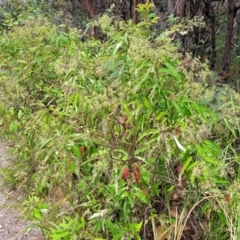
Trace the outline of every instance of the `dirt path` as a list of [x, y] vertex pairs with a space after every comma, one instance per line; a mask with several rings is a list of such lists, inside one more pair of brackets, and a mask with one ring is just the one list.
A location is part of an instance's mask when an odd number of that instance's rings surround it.
[[[12, 191], [4, 182], [0, 173], [0, 240], [43, 240], [45, 239], [41, 233], [39, 229], [32, 229], [26, 233], [26, 228], [30, 227], [31, 223], [27, 221], [21, 216], [21, 212], [16, 208], [17, 203], [21, 200], [22, 196], [18, 193], [16, 191]], [[11, 159], [7, 151], [8, 147], [8, 143], [0, 138], [0, 171], [9, 166]]]

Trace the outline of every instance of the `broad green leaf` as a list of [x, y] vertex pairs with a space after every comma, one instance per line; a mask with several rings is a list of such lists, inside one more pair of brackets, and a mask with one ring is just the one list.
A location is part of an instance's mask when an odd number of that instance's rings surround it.
[[150, 108], [151, 106], [151, 105], [150, 101], [146, 98], [144, 100], [144, 104], [146, 108]]
[[117, 51], [118, 51], [118, 50], [123, 44], [123, 42], [118, 42], [116, 45], [115, 50], [114, 48], [113, 56], [115, 56]]
[[230, 124], [228, 120], [228, 118], [227, 120], [224, 116], [223, 120], [224, 118], [224, 122], [225, 124], [232, 133], [234, 137], [237, 137], [237, 134], [235, 130], [231, 125], [230, 127]]
[[72, 148], [74, 155], [79, 159], [83, 158], [82, 157], [80, 150], [78, 145], [74, 145]]
[[39, 209], [34, 208], [33, 210], [33, 214], [35, 218], [39, 219], [43, 218], [42, 217], [41, 213]]
[[17, 59], [17, 62], [26, 64], [28, 63], [24, 60], [19, 59], [18, 61]]
[[70, 234], [68, 230], [61, 230], [57, 231], [53, 230], [53, 237], [55, 237], [55, 239], [59, 239], [57, 240], [62, 239], [66, 237], [69, 237], [69, 233]]
[[121, 160], [120, 159], [125, 161], [128, 160], [129, 156], [127, 152], [123, 149], [114, 149], [116, 150], [112, 151], [112, 154], [113, 158], [117, 159]]
[[211, 163], [217, 166], [219, 164], [217, 160], [213, 157], [207, 157], [207, 156], [203, 158], [205, 162]]
[[209, 140], [204, 140], [203, 142], [203, 146], [205, 149], [206, 150], [207, 150], [206, 147], [210, 150], [211, 150], [214, 152], [214, 156], [216, 153], [216, 157], [221, 154], [221, 151], [219, 147], [213, 142]]
[[131, 119], [132, 116], [131, 111], [127, 105], [128, 104], [122, 103], [122, 106], [129, 120], [130, 119]]
[[192, 162], [192, 157], [190, 157], [184, 162], [183, 167], [183, 171], [188, 170], [188, 166], [189, 167], [191, 160]]
[[167, 112], [160, 112], [156, 117], [156, 119], [157, 121], [161, 119], [163, 117], [167, 115]]
[[70, 169], [69, 169], [71, 173], [75, 173], [76, 169], [76, 165], [75, 162], [71, 161], [70, 165]]
[[140, 231], [142, 227], [143, 222], [139, 222], [141, 223], [130, 223], [129, 225], [130, 229], [134, 229], [136, 231]]
[[139, 142], [141, 139], [150, 135], [155, 135], [156, 134], [160, 135], [159, 132], [159, 130], [155, 129], [150, 129], [146, 131], [141, 134], [137, 141]]
[[224, 212], [220, 211], [217, 212], [217, 213], [222, 224], [225, 225], [227, 224], [227, 220], [225, 215]]
[[219, 177], [215, 178], [215, 183], [218, 184], [229, 184], [230, 183], [227, 179], [221, 178], [217, 178]]
[[193, 168], [199, 164], [200, 163], [196, 161], [192, 163], [191, 163], [187, 169], [187, 171], [191, 170]]
[[170, 192], [176, 187], [173, 185], [169, 187], [167, 191]]
[[147, 151], [149, 151], [149, 146], [145, 146], [138, 148], [134, 153], [135, 157], [136, 156], [140, 153]]

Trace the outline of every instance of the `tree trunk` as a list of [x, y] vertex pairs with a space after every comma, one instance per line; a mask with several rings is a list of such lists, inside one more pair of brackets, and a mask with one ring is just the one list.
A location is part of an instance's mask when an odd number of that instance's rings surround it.
[[[236, 51], [236, 55], [239, 56], [240, 56], [240, 36], [239, 38], [240, 34], [240, 12], [237, 13], [236, 25], [237, 23], [236, 28], [237, 26], [236, 33], [236, 44], [237, 46]], [[240, 77], [240, 67], [238, 70], [238, 77]]]
[[223, 60], [223, 64], [222, 68], [223, 72], [229, 72], [230, 62], [230, 58], [232, 46], [233, 31], [234, 23], [235, 11], [236, 3], [235, 5], [235, 0], [228, 0], [228, 16], [226, 30], [225, 44], [224, 51]]
[[94, 16], [94, 9], [92, 0], [85, 0], [86, 10], [87, 8], [88, 17], [91, 18]]
[[205, 5], [205, 6], [209, 8], [209, 12], [211, 14], [209, 15], [211, 30], [211, 50], [210, 67], [211, 69], [215, 69], [216, 63], [216, 15], [214, 10], [214, 6], [210, 3]]
[[170, 14], [171, 15], [175, 14], [174, 13], [174, 9], [173, 0], [168, 0], [168, 11]]
[[133, 23], [136, 24], [137, 24], [137, 12], [136, 7], [137, 9], [138, 0], [133, 0]]
[[211, 69], [215, 69], [216, 63], [216, 25], [215, 16], [214, 16], [211, 22], [211, 59], [210, 63], [211, 63], [210, 65]]
[[176, 15], [179, 17], [184, 17], [185, 15], [185, 1], [187, 0], [177, 0], [176, 5]]

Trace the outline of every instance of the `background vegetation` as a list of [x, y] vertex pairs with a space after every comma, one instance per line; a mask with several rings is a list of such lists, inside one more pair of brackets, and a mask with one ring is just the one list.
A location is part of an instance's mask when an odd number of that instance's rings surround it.
[[[5, 179], [12, 183], [13, 188], [19, 188], [27, 194], [22, 206], [23, 212], [42, 229], [47, 239], [216, 239], [240, 239], [239, 180], [239, 97], [237, 85], [239, 76], [237, 46], [238, 34], [232, 49], [231, 70], [216, 68], [222, 62], [220, 55], [209, 55], [206, 48], [192, 43], [193, 33], [207, 24], [200, 18], [175, 18], [166, 14], [163, 19], [158, 11], [159, 3], [139, 3], [135, 13], [134, 0], [125, 16], [119, 15], [120, 0], [108, 10], [100, 7], [99, 2], [91, 6], [92, 1], [72, 1], [30, 2], [12, 1], [1, 5], [0, 70], [0, 89], [1, 93], [0, 112], [1, 133], [14, 142], [13, 152], [17, 159]], [[219, 54], [224, 53], [224, 37], [219, 38]], [[162, 8], [171, 12], [171, 5], [161, 1]], [[219, 7], [220, 2], [207, 2], [212, 6]], [[89, 23], [83, 13], [87, 7]], [[206, 28], [202, 37], [206, 37], [209, 32]], [[226, 3], [219, 10], [225, 12]], [[203, 58], [206, 53], [209, 60]], [[222, 83], [226, 80], [229, 86]]]

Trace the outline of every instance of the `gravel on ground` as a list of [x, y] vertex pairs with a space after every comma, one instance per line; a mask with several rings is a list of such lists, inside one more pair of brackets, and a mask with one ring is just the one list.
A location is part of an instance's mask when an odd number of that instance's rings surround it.
[[27, 221], [21, 213], [21, 211], [16, 207], [20, 204], [18, 203], [24, 198], [19, 191], [12, 189], [8, 185], [4, 180], [1, 173], [5, 169], [11, 164], [12, 160], [8, 150], [11, 144], [4, 140], [0, 138], [0, 239], [3, 240], [43, 240], [45, 239], [42, 234], [40, 230], [32, 227], [34, 225], [29, 221]]

